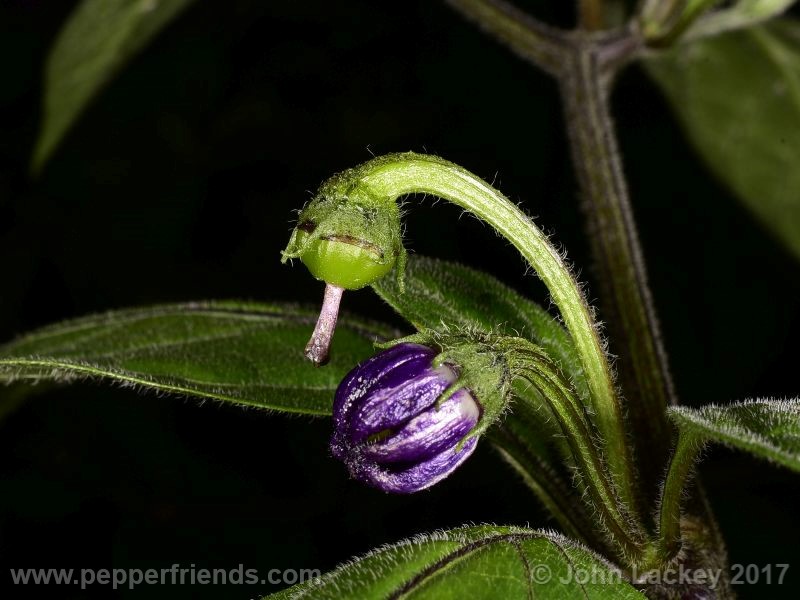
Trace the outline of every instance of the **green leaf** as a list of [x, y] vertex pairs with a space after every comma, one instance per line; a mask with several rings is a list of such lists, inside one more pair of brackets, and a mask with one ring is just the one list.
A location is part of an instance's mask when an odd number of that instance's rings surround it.
[[740, 449], [800, 472], [800, 401], [758, 400], [735, 403], [728, 406], [719, 406], [711, 405], [696, 409], [685, 407], [671, 407], [668, 414], [681, 429], [699, 438], [717, 442]]
[[45, 72], [44, 120], [33, 156], [33, 166], [36, 171], [45, 163], [68, 130], [98, 91], [114, 77], [116, 73], [164, 27], [190, 4], [192, 0], [83, 0], [73, 12], [59, 34], [49, 54]]
[[405, 293], [401, 293], [395, 276], [386, 276], [372, 287], [394, 309], [418, 329], [436, 329], [444, 325], [476, 328], [480, 331], [520, 335], [543, 347], [571, 381], [582, 398], [588, 398], [589, 392], [578, 355], [569, 334], [560, 323], [545, 310], [488, 274], [454, 263], [412, 255], [408, 261], [405, 279]]
[[361, 599], [428, 598], [440, 600], [469, 598], [476, 600], [501, 598], [507, 600], [538, 598], [570, 600], [577, 598], [596, 600], [612, 599], [616, 600], [645, 599], [644, 595], [622, 580], [614, 567], [589, 550], [556, 534], [513, 527], [478, 526], [467, 527], [420, 536], [373, 551], [365, 556], [349, 562], [322, 577], [267, 597], [274, 600], [301, 598], [328, 599]]
[[781, 19], [764, 25], [682, 45], [667, 53], [656, 55], [646, 62], [647, 70], [662, 89], [695, 147], [718, 178], [727, 184], [761, 222], [775, 234], [800, 259], [800, 152], [800, 85], [800, 22], [788, 19]]
[[97, 378], [126, 385], [288, 412], [322, 415], [330, 414], [333, 393], [344, 375], [360, 361], [374, 354], [373, 341], [393, 337], [393, 332], [386, 327], [342, 317], [335, 336], [331, 362], [325, 368], [315, 368], [302, 354], [315, 322], [316, 313], [296, 306], [229, 302], [210, 302], [159, 306], [117, 311], [67, 322], [41, 329], [0, 347], [0, 381], [68, 381], [85, 378]]
[[737, 0], [727, 8], [711, 11], [693, 23], [683, 36], [684, 41], [708, 36], [717, 35], [723, 32], [750, 27], [773, 18], [787, 11], [796, 0]]

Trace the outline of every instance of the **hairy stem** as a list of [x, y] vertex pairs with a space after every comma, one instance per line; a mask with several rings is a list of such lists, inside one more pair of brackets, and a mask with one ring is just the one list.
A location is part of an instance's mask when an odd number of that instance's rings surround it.
[[606, 532], [610, 541], [620, 552], [620, 556], [625, 558], [629, 564], [635, 564], [643, 557], [645, 540], [644, 536], [626, 510], [626, 506], [618, 497], [613, 483], [608, 479], [603, 461], [594, 448], [592, 428], [582, 406], [569, 385], [551, 364], [544, 352], [532, 350], [519, 352], [523, 372], [522, 376], [541, 391], [543, 397], [559, 425], [570, 448], [582, 482], [585, 484], [593, 505], [600, 517], [600, 528]]
[[563, 50], [566, 44], [566, 35], [561, 30], [545, 25], [511, 4], [503, 0], [445, 0], [449, 5], [486, 32], [500, 39], [522, 58], [545, 71], [554, 74], [561, 69]]
[[[602, 312], [613, 344], [612, 350], [619, 358], [616, 364], [637, 438], [636, 451], [642, 465], [663, 465], [667, 460], [671, 430], [665, 416], [666, 406], [677, 403], [653, 302], [649, 289], [645, 264], [629, 200], [616, 138], [609, 111], [609, 88], [615, 72], [634, 55], [641, 43], [638, 32], [628, 29], [590, 34], [580, 30], [571, 34], [552, 28], [546, 38], [539, 34], [544, 26], [527, 16], [518, 18], [518, 28], [507, 26], [514, 10], [495, 0], [468, 0], [449, 3], [512, 49], [516, 54], [556, 76], [560, 84], [573, 161], [583, 199], [597, 271]], [[658, 485], [658, 468], [644, 470], [643, 492], [647, 498], [654, 498]], [[544, 65], [541, 56], [548, 56]]]
[[[518, 425], [508, 418], [506, 422], [498, 424], [488, 430], [487, 434], [501, 455], [522, 477], [524, 482], [530, 489], [567, 535], [587, 544], [591, 544], [596, 541], [592, 520], [582, 506], [576, 502], [573, 494], [564, 479], [544, 460], [535, 451], [531, 450], [525, 437], [525, 431], [517, 432]], [[518, 405], [514, 411], [516, 418], [520, 410]]]
[[337, 324], [339, 308], [344, 289], [331, 284], [326, 284], [322, 307], [316, 324], [311, 337], [305, 348], [305, 355], [315, 366], [321, 366], [328, 361], [331, 342]]
[[[607, 357], [591, 310], [577, 283], [570, 273], [561, 256], [544, 235], [519, 208], [486, 182], [460, 167], [437, 157], [407, 153], [381, 157], [369, 162], [350, 173], [350, 177], [357, 177], [361, 182], [350, 184], [353, 190], [361, 188], [367, 193], [392, 200], [407, 194], [429, 194], [451, 201], [486, 222], [514, 245], [546, 285], [575, 343], [587, 380], [597, 427], [601, 435], [607, 461], [624, 503], [633, 510], [636, 505], [633, 483], [633, 469], [627, 442], [622, 411], [612, 379]], [[341, 177], [349, 179], [347, 173]]]
[[659, 515], [658, 556], [662, 564], [666, 564], [677, 554], [681, 547], [681, 509], [686, 487], [693, 472], [697, 457], [705, 444], [703, 440], [690, 433], [682, 432], [679, 436], [663, 487]]
[[[591, 44], [578, 44], [571, 54], [569, 65], [560, 78], [561, 89], [574, 165], [583, 199], [597, 271], [602, 309], [612, 342], [612, 351], [619, 356], [616, 364], [627, 401], [627, 407], [637, 433], [637, 452], [643, 465], [663, 465], [668, 455], [670, 431], [665, 415], [665, 408], [676, 401], [659, 325], [647, 281], [646, 269], [630, 204], [620, 156], [608, 106], [608, 82], [611, 76], [606, 67], [609, 56]], [[649, 468], [643, 471], [646, 495], [652, 496], [656, 492], [658, 469]], [[616, 42], [618, 48], [624, 48], [621, 42]]]

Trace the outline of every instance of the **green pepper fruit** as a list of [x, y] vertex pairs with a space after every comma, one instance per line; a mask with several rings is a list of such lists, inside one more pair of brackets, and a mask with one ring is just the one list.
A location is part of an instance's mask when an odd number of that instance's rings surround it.
[[366, 241], [344, 236], [309, 239], [313, 230], [313, 224], [305, 223], [298, 226], [296, 238], [298, 247], [300, 247], [299, 257], [314, 277], [327, 283], [346, 289], [353, 290], [362, 288], [378, 280], [390, 272], [395, 262], [394, 258], [387, 260], [379, 248]]
[[402, 278], [405, 256], [402, 240], [399, 208], [394, 200], [373, 197], [365, 190], [355, 193], [342, 174], [334, 177], [324, 184], [315, 198], [301, 211], [297, 225], [283, 254], [283, 261], [298, 257], [307, 267], [314, 277], [332, 285], [351, 290], [360, 289], [377, 281], [398, 265], [398, 277]]

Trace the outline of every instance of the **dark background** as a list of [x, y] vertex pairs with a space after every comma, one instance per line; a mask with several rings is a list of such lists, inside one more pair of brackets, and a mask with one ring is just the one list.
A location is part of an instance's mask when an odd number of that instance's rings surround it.
[[[264, 3], [254, 0], [197, 3], [129, 65], [93, 104], [37, 179], [29, 177], [28, 161], [40, 121], [41, 73], [48, 48], [74, 2], [2, 0], [0, 15], [0, 341], [49, 322], [117, 307], [210, 298], [319, 302], [322, 289], [302, 268], [279, 265], [293, 213], [325, 177], [383, 152], [406, 150], [435, 152], [483, 176], [526, 207], [564, 246], [591, 286], [592, 276], [554, 84], [434, 1], [379, 4], [365, 1]], [[449, 481], [412, 497], [389, 497], [348, 480], [345, 469], [327, 454], [328, 421], [277, 416], [82, 383], [42, 393], [0, 421], [0, 566], [165, 568], [174, 563], [211, 568], [331, 568], [348, 557], [418, 532], [476, 521], [550, 526], [535, 500], [486, 443]], [[794, 397], [800, 390], [795, 348], [800, 329], [800, 266], [698, 162], [658, 93], [636, 67], [622, 76], [613, 105], [652, 283], [681, 399], [689, 406], [755, 397]], [[727, 450], [711, 450], [701, 470], [729, 545], [732, 563], [792, 564], [783, 587], [738, 589], [742, 598], [795, 598], [800, 590], [798, 478], [789, 472]], [[513, 250], [480, 225], [445, 205], [416, 207], [408, 219], [408, 245], [413, 251], [472, 264], [545, 301]], [[130, 593], [97, 586], [87, 591], [49, 589], [60, 598], [249, 598], [272, 590], [261, 586], [236, 588], [142, 587]], [[401, 324], [368, 290], [346, 295], [346, 309]], [[554, 23], [570, 24], [569, 3], [528, 2], [528, 6]], [[38, 590], [16, 588], [12, 598]]]

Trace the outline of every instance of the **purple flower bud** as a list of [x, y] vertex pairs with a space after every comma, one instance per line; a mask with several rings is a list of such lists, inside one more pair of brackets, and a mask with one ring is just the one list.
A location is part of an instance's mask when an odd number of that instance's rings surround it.
[[436, 402], [458, 376], [447, 364], [434, 369], [432, 365], [436, 352], [428, 347], [402, 342], [374, 356], [351, 371], [341, 383], [336, 392], [333, 409], [334, 431], [331, 441], [332, 455], [346, 463], [353, 477], [387, 492], [410, 493], [429, 487], [447, 476], [473, 452], [477, 443], [477, 435], [461, 443], [481, 418], [481, 407], [467, 390], [462, 388], [445, 401]]

